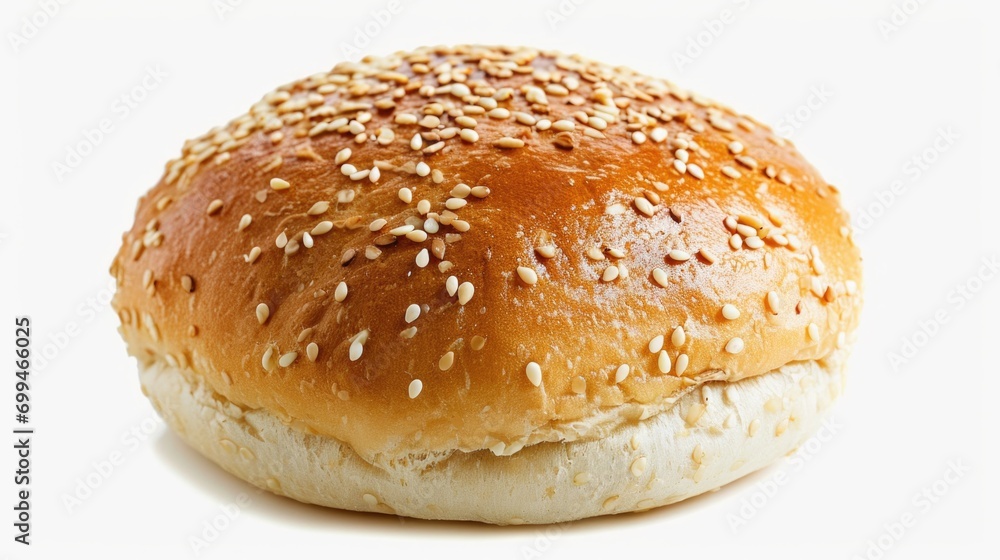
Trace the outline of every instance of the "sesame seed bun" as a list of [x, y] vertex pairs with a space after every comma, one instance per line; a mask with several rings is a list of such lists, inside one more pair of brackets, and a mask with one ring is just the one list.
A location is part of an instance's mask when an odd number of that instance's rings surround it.
[[181, 157], [168, 163], [163, 179], [139, 202], [135, 222], [111, 268], [119, 286], [114, 301], [129, 352], [138, 359], [144, 391], [182, 438], [226, 469], [256, 485], [314, 504], [439, 519], [542, 523], [655, 507], [699, 494], [765, 465], [797, 445], [817, 423], [839, 379], [860, 309], [860, 260], [839, 195], [791, 146], [762, 124], [667, 82], [577, 57], [522, 48], [460, 46], [423, 49], [339, 66], [268, 93], [249, 113], [186, 144]]

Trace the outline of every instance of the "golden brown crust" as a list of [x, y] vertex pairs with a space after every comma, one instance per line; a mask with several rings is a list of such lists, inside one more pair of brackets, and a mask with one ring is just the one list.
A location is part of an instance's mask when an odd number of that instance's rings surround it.
[[[182, 157], [168, 164], [164, 179], [143, 198], [112, 268], [120, 286], [114, 302], [130, 352], [145, 362], [156, 357], [196, 370], [216, 392], [247, 408], [262, 408], [309, 430], [345, 441], [367, 459], [416, 451], [491, 449], [505, 455], [534, 442], [594, 437], [619, 423], [663, 411], [685, 391], [710, 379], [734, 380], [761, 374], [791, 362], [826, 357], [856, 326], [860, 304], [860, 261], [838, 193], [786, 142], [748, 118], [664, 82], [576, 57], [524, 49], [459, 47], [427, 49], [345, 65], [271, 92], [245, 116], [186, 145]], [[649, 341], [664, 334], [669, 373], [662, 373]], [[450, 295], [448, 276], [475, 287], [470, 301], [460, 304], [467, 286]], [[378, 179], [343, 174], [343, 163], [363, 171], [379, 168]], [[352, 341], [364, 332], [362, 350], [359, 360], [350, 360]], [[428, 236], [390, 231], [408, 223]], [[684, 344], [673, 345], [670, 334], [682, 325]], [[740, 316], [726, 320], [723, 305], [732, 304]], [[354, 152], [338, 166], [338, 154], [347, 147]], [[687, 355], [687, 369], [678, 376], [680, 354]], [[423, 134], [420, 150], [410, 144], [416, 133]], [[386, 225], [373, 233], [369, 225], [382, 218]], [[349, 289], [342, 302], [337, 287], [343, 281]]]

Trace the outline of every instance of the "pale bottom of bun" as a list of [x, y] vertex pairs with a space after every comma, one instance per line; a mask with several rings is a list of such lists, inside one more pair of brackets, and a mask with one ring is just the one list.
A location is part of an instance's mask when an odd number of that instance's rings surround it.
[[818, 427], [827, 409], [842, 389], [846, 351], [840, 350], [824, 360], [792, 363], [769, 373], [734, 383], [709, 382], [682, 396], [672, 408], [647, 419], [621, 425], [603, 439], [531, 445], [511, 456], [496, 456], [489, 451], [408, 455], [376, 467], [334, 438], [308, 434], [264, 410], [242, 410], [205, 386], [197, 374], [157, 362], [140, 366], [140, 379], [145, 393], [173, 430], [192, 447], [234, 475], [257, 486], [299, 501], [350, 510], [387, 513], [426, 519], [470, 520], [495, 524], [554, 523], [601, 515], [645, 510], [676, 502], [712, 490], [765, 466], [796, 448]]

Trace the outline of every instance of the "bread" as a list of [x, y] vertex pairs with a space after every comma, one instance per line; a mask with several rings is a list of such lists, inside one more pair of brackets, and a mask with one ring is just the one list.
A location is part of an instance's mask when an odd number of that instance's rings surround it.
[[242, 479], [305, 502], [437, 519], [543, 523], [656, 507], [713, 489], [782, 456], [809, 435], [836, 390], [861, 307], [860, 260], [839, 195], [791, 146], [762, 124], [672, 84], [582, 58], [524, 48], [463, 46], [427, 48], [348, 64], [277, 89], [229, 124], [187, 143], [156, 186], [143, 197], [111, 270], [119, 286], [114, 301], [129, 352], [138, 359], [144, 390], [170, 425], [194, 447]]

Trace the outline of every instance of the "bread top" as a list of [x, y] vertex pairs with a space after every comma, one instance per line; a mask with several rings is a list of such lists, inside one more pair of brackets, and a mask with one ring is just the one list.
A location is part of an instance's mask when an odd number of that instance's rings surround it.
[[537, 442], [599, 437], [617, 425], [654, 415], [706, 380], [739, 380], [800, 360], [820, 360], [845, 343], [859, 320], [861, 263], [837, 189], [825, 182], [788, 142], [747, 116], [658, 79], [573, 56], [524, 48], [461, 46], [428, 48], [350, 63], [278, 88], [230, 123], [185, 144], [181, 157], [168, 163], [163, 179], [139, 201], [135, 219], [111, 268], [119, 286], [114, 302], [130, 352], [143, 361], [161, 360], [185, 368], [238, 406], [265, 409], [302, 429], [343, 440], [368, 460], [394, 460], [405, 455], [486, 449], [505, 455]]

